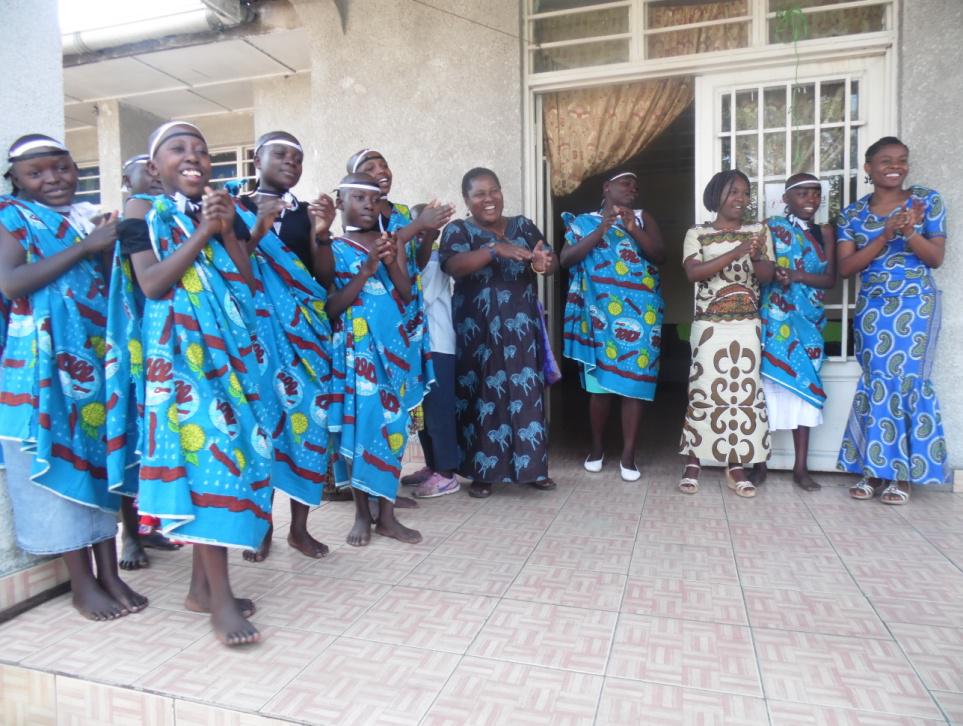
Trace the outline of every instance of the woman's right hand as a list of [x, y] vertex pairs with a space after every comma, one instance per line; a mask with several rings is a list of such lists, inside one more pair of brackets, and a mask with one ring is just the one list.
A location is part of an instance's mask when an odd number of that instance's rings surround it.
[[367, 277], [371, 277], [375, 275], [381, 260], [381, 255], [382, 249], [381, 240], [378, 240], [369, 250], [365, 261], [362, 265], [360, 272]]
[[498, 242], [495, 246], [495, 254], [503, 259], [520, 261], [529, 263], [532, 259], [532, 252], [524, 248], [505, 242]]
[[117, 239], [117, 227], [119, 216], [118, 212], [114, 211], [101, 218], [92, 232], [83, 239], [82, 244], [86, 254], [90, 255], [102, 252], [112, 247]]
[[904, 208], [900, 207], [892, 213], [886, 220], [881, 238], [885, 244], [895, 239], [897, 235], [901, 233], [902, 229], [906, 225], [908, 218], [908, 213]]

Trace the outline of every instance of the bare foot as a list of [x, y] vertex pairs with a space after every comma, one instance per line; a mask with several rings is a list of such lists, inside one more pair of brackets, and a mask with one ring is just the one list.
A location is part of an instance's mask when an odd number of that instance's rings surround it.
[[756, 464], [752, 470], [748, 474], [747, 479], [756, 486], [761, 485], [766, 480], [768, 471], [766, 464]]
[[102, 589], [96, 581], [92, 580], [88, 584], [78, 587], [76, 583], [72, 583], [72, 604], [79, 613], [86, 618], [96, 621], [104, 621], [116, 619], [129, 614], [129, 610], [114, 598]]
[[[185, 609], [193, 612], [204, 613], [210, 613], [209, 594], [203, 594], [189, 593], [185, 599]], [[242, 617], [249, 618], [256, 612], [256, 608], [255, 604], [251, 599], [245, 598], [235, 598], [235, 605]]]
[[124, 536], [122, 539], [122, 547], [119, 565], [120, 569], [129, 571], [149, 567], [149, 560], [139, 539]]
[[347, 544], [357, 547], [365, 546], [369, 544], [371, 537], [371, 525], [370, 520], [356, 517], [355, 523], [346, 538]]
[[149, 534], [140, 536], [141, 543], [144, 547], [166, 551], [174, 551], [179, 549], [184, 545], [172, 541], [160, 532], [155, 530]]
[[129, 612], [134, 613], [139, 612], [148, 606], [148, 599], [144, 596], [136, 592], [118, 577], [108, 576], [109, 577], [98, 578], [98, 582], [105, 592], [117, 601]]
[[414, 509], [419, 507], [418, 503], [415, 499], [403, 496], [397, 496], [394, 503], [395, 508], [406, 509]]
[[405, 527], [394, 518], [389, 522], [384, 524], [379, 522], [375, 528], [375, 532], [380, 535], [393, 538], [405, 543], [412, 544], [416, 544], [422, 541], [422, 534], [416, 530]]
[[265, 560], [269, 555], [271, 547], [273, 534], [273, 523], [269, 528], [260, 546], [257, 550], [244, 550], [242, 554], [245, 561], [258, 563]]
[[233, 606], [228, 606], [211, 612], [211, 622], [216, 636], [222, 643], [228, 646], [234, 646], [255, 643], [260, 640], [260, 634], [256, 627], [252, 624]]
[[313, 538], [308, 532], [299, 533], [295, 534], [292, 530], [287, 537], [287, 541], [290, 546], [310, 558], [321, 558], [326, 556], [329, 552], [329, 548], [323, 543]]
[[822, 488], [820, 484], [813, 479], [808, 471], [804, 471], [799, 473], [795, 472], [793, 474], [793, 482], [806, 491], [815, 491]]

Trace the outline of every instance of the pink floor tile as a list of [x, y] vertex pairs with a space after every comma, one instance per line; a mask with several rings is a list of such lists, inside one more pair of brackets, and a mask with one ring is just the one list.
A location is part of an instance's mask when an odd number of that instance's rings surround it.
[[826, 592], [818, 593], [789, 589], [747, 587], [743, 590], [750, 621], [753, 627], [761, 627], [831, 634], [890, 639], [889, 632], [873, 611], [865, 597], [857, 592]]
[[360, 547], [344, 546], [330, 553], [327, 557], [316, 561], [307, 573], [318, 576], [344, 578], [395, 585], [428, 556], [428, 552], [397, 543], [397, 545], [387, 549], [380, 547]]
[[581, 673], [541, 668], [513, 663], [466, 657], [461, 662], [422, 722], [423, 726], [499, 726], [503, 724], [524, 724], [528, 726], [592, 726], [603, 681], [602, 677]]
[[959, 692], [933, 692], [934, 697], [951, 724], [955, 726], [963, 726], [963, 693]]
[[761, 699], [737, 695], [710, 692], [659, 684], [624, 680], [608, 677], [605, 682], [595, 726], [623, 726], [627, 724], [643, 724], [647, 726], [691, 726], [697, 724], [720, 726], [762, 726], [768, 723], [765, 702]]
[[963, 629], [899, 623], [890, 623], [890, 629], [928, 688], [933, 690], [963, 692]]
[[905, 716], [891, 715], [865, 711], [859, 711], [806, 704], [769, 701], [769, 708], [772, 726], [935, 726], [946, 723], [941, 719], [927, 719]]
[[494, 608], [497, 600], [486, 597], [404, 587], [395, 587], [355, 622], [344, 634], [351, 637], [456, 653], [464, 653]]
[[616, 613], [509, 600], [502, 600], [468, 651], [470, 655], [542, 666], [602, 674], [608, 657], [617, 618]]
[[512, 599], [601, 610], [618, 611], [626, 579], [622, 574], [591, 572], [570, 569], [563, 567], [552, 567], [537, 565], [526, 565], [504, 596]]
[[939, 712], [932, 699], [895, 642], [889, 641], [771, 630], [757, 628], [753, 630], [759, 664], [767, 697], [777, 700], [925, 718], [939, 718]]
[[568, 567], [579, 570], [605, 572], [624, 574], [628, 571], [633, 547], [631, 540], [571, 535], [545, 535], [541, 540], [529, 559], [527, 564]]
[[389, 591], [391, 586], [372, 582], [299, 574], [290, 576], [285, 582], [257, 601], [257, 622], [321, 633], [340, 634]]
[[692, 545], [669, 542], [655, 543], [639, 543], [634, 547], [629, 575], [646, 578], [676, 578], [686, 580], [737, 582], [739, 577], [731, 548], [727, 545]]
[[345, 638], [341, 638], [331, 645], [261, 709], [262, 713], [314, 723], [335, 724], [418, 724], [458, 664], [459, 656], [451, 654]]
[[513, 561], [485, 561], [467, 557], [453, 557], [437, 554], [432, 554], [418, 565], [399, 583], [407, 587], [438, 590], [474, 595], [481, 595], [498, 597], [504, 594], [522, 568], [521, 562]]
[[619, 620], [606, 675], [616, 677], [761, 697], [762, 693], [749, 627], [629, 615], [622, 615]]
[[621, 609], [626, 613], [744, 625], [748, 623], [742, 592], [738, 584], [727, 582], [711, 582], [663, 577], [629, 577]]
[[74, 632], [80, 630], [90, 623], [85, 619], [72, 607], [69, 593], [21, 614], [12, 620], [0, 625], [0, 662], [16, 663], [47, 648], [67, 638]]

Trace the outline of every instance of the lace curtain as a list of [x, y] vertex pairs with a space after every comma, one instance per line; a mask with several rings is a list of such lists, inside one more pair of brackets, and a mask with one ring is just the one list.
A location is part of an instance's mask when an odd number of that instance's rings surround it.
[[614, 167], [637, 154], [669, 126], [694, 99], [693, 79], [682, 77], [603, 87], [548, 93], [543, 100], [543, 124], [546, 150], [551, 166], [551, 186], [553, 195], [562, 196], [573, 192], [584, 179]]

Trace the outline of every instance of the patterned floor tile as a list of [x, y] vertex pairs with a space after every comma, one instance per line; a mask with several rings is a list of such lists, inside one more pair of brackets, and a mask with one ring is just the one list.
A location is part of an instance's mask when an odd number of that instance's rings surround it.
[[777, 700], [925, 718], [939, 718], [939, 710], [895, 642], [889, 641], [770, 630], [756, 628], [753, 632], [765, 691], [768, 697]]
[[897, 622], [926, 625], [943, 626], [949, 623], [955, 624], [963, 622], [963, 599], [958, 596], [948, 596], [944, 593], [940, 593], [938, 598], [931, 600], [921, 599], [891, 598], [870, 596], [869, 599], [881, 619], [886, 623]]
[[[260, 567], [231, 567], [229, 572], [231, 587], [236, 596], [252, 599], [256, 601], [294, 576], [291, 572], [281, 568], [265, 567], [262, 562]], [[159, 608], [186, 611], [184, 604], [190, 585], [190, 572], [186, 571], [183, 578], [176, 578], [167, 582], [162, 589], [154, 593], [151, 599], [151, 605]]]
[[464, 653], [494, 608], [497, 601], [493, 598], [403, 587], [395, 587], [346, 631], [345, 636], [456, 653]]
[[540, 668], [518, 664], [466, 657], [461, 662], [422, 722], [422, 726], [495, 726], [499, 724], [524, 724], [528, 726], [592, 726], [603, 681], [600, 676]]
[[17, 663], [70, 636], [73, 632], [81, 629], [90, 623], [71, 606], [71, 596], [67, 594], [22, 613], [12, 620], [0, 625], [0, 662]]
[[221, 645], [213, 634], [206, 636], [137, 681], [136, 686], [153, 691], [241, 710], [257, 711], [335, 639], [331, 636], [269, 626], [260, 626], [262, 641], [254, 645], [231, 648]]
[[834, 554], [829, 555], [788, 553], [769, 550], [753, 552], [740, 552], [736, 558], [740, 581], [744, 587], [796, 589], [804, 592], [833, 593], [846, 591], [858, 593], [860, 588], [847, 570], [842, 560]]
[[715, 726], [762, 726], [768, 722], [764, 700], [744, 696], [703, 691], [659, 684], [606, 678], [595, 726], [623, 726], [627, 724], [643, 724], [647, 726], [689, 726], [695, 724], [711, 724]]
[[556, 668], [603, 674], [617, 619], [616, 613], [509, 600], [502, 600], [468, 651], [472, 655]]
[[9, 665], [0, 665], [0, 724], [29, 724], [33, 726], [54, 726], [57, 716], [55, 678], [52, 674]]
[[523, 566], [518, 561], [484, 561], [466, 557], [453, 557], [437, 554], [432, 554], [415, 567], [400, 583], [403, 586], [468, 594], [498, 597], [505, 593]]
[[341, 638], [330, 646], [285, 687], [262, 709], [262, 713], [316, 723], [366, 726], [370, 724], [418, 724], [458, 664], [459, 656], [451, 654], [345, 638]]
[[889, 632], [876, 615], [865, 597], [857, 592], [830, 592], [816, 593], [790, 589], [748, 587], [743, 590], [751, 626], [829, 634], [890, 639]]
[[600, 513], [571, 510], [567, 511], [563, 509], [546, 532], [550, 535], [567, 535], [594, 536], [618, 539], [634, 539], [639, 525], [639, 515], [633, 512], [625, 513]]
[[174, 708], [172, 699], [125, 688], [119, 688], [57, 675], [56, 684], [57, 724], [84, 726], [174, 726]]
[[290, 726], [290, 722], [212, 706], [178, 699], [174, 701], [174, 710], [176, 726]]
[[529, 558], [528, 564], [567, 567], [580, 570], [626, 574], [630, 564], [633, 544], [630, 540], [583, 536], [545, 535]]
[[206, 615], [147, 607], [144, 611], [110, 622], [91, 622], [73, 632], [69, 638], [62, 640], [23, 660], [25, 666], [123, 685], [130, 685], [210, 632], [209, 619]]
[[607, 669], [607, 676], [761, 697], [762, 693], [749, 627], [629, 615], [623, 615], [619, 620]]
[[338, 635], [342, 633], [366, 611], [390, 590], [390, 586], [372, 582], [300, 574], [290, 576], [286, 581], [258, 600], [257, 622], [284, 627]]
[[344, 546], [332, 552], [325, 558], [312, 561], [313, 565], [305, 573], [318, 576], [335, 577], [375, 582], [392, 585], [396, 584], [429, 555], [427, 551], [414, 549], [408, 546], [399, 544], [391, 549]]
[[946, 692], [936, 691], [933, 695], [951, 724], [955, 726], [963, 726], [963, 693], [957, 692]]
[[434, 550], [433, 554], [451, 557], [463, 557], [486, 561], [507, 561], [523, 563], [531, 554], [542, 535], [542, 531], [532, 530], [494, 530], [474, 527], [469, 519], [469, 524], [464, 526], [450, 536]]
[[738, 584], [729, 582], [710, 582], [663, 577], [633, 577], [629, 576], [621, 610], [625, 613], [744, 625], [748, 623], [742, 592]]
[[704, 518], [695, 522], [690, 518], [665, 518], [658, 516], [644, 516], [639, 526], [637, 541], [641, 544], [675, 543], [679, 544], [696, 545], [729, 546], [731, 541], [728, 524], [723, 520]]
[[963, 629], [898, 623], [890, 623], [890, 629], [928, 688], [934, 690], [963, 692]]
[[772, 726], [937, 726], [945, 723], [942, 719], [938, 720], [884, 714], [865, 711], [859, 711], [806, 704], [769, 701], [769, 708]]
[[526, 565], [504, 596], [507, 598], [600, 610], [619, 611], [626, 578], [622, 574], [589, 572], [559, 567], [551, 567], [536, 565]]
[[638, 543], [634, 547], [629, 574], [637, 577], [666, 578], [676, 578], [686, 580], [696, 580], [737, 582], [739, 578], [732, 550], [728, 545], [693, 545], [668, 542], [658, 543]]

